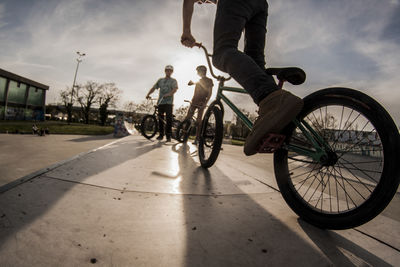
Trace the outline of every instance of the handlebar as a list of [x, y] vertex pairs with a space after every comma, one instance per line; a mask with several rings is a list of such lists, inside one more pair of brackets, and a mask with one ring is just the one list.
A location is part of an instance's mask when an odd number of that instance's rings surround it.
[[226, 81], [232, 78], [230, 76], [227, 78], [222, 76], [218, 76], [214, 74], [212, 65], [210, 59], [211, 56], [212, 58], [212, 54], [209, 54], [205, 46], [202, 45], [202, 43], [195, 43], [195, 47], [196, 46], [203, 49], [207, 60], [207, 62], [209, 66], [210, 72], [213, 77], [219, 81]]
[[146, 98], [147, 100], [152, 102], [153, 104], [153, 101], [157, 101], [155, 106], [159, 105], [159, 104], [163, 99], [165, 97], [163, 97], [159, 99], [150, 97], [151, 98]]

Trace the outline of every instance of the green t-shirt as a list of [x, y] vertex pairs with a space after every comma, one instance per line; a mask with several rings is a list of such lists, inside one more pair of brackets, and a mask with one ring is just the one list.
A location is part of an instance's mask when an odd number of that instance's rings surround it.
[[[160, 89], [159, 93], [159, 97], [158, 104], [173, 104], [173, 96], [170, 96], [164, 97], [164, 95], [169, 93], [175, 89], [179, 87], [178, 86], [176, 79], [172, 78], [168, 78], [164, 77], [165, 78], [160, 78], [155, 84], [153, 87], [153, 89]], [[161, 103], [160, 101], [161, 99]]]

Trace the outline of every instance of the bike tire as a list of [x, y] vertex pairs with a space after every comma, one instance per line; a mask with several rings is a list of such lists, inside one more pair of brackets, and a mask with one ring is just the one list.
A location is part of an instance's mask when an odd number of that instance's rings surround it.
[[177, 140], [182, 143], [186, 143], [189, 137], [191, 129], [192, 129], [191, 125], [192, 125], [190, 120], [188, 119], [187, 119], [183, 121], [179, 124], [177, 131]]
[[[356, 90], [345, 88], [328, 88], [316, 92], [304, 98], [304, 108], [297, 118], [306, 120], [327, 142], [337, 156], [337, 160], [327, 164], [333, 166], [327, 166], [283, 148], [274, 153], [274, 166], [276, 179], [283, 197], [289, 206], [304, 220], [318, 227], [326, 229], [347, 229], [361, 225], [371, 220], [384, 210], [396, 193], [400, 179], [400, 168], [396, 159], [397, 153], [400, 149], [400, 137], [396, 126], [391, 117], [382, 106], [370, 97]], [[292, 123], [285, 128], [284, 132], [287, 136], [286, 143], [307, 146], [305, 139], [295, 125]], [[353, 124], [356, 119], [361, 123], [362, 127], [359, 131], [357, 124]]]
[[145, 115], [142, 120], [141, 123], [141, 134], [148, 139], [150, 139], [155, 136], [158, 131], [158, 122], [156, 116], [152, 115]]
[[201, 165], [204, 168], [208, 168], [212, 166], [215, 162], [218, 156], [221, 149], [222, 142], [223, 136], [223, 130], [222, 113], [220, 108], [215, 105], [209, 107], [206, 112], [202, 124], [201, 133], [198, 142], [198, 153]]

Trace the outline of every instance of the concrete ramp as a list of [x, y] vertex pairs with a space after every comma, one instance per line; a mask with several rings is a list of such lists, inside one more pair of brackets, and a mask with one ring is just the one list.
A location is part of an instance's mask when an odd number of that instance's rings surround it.
[[119, 137], [123, 137], [134, 134], [137, 134], [138, 132], [135, 128], [133, 123], [129, 123], [122, 114], [118, 114], [115, 119], [114, 132], [114, 137], [121, 138]]

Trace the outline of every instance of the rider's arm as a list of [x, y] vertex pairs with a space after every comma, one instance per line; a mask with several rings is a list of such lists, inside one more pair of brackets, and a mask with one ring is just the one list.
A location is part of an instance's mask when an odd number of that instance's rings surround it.
[[181, 43], [186, 46], [191, 47], [193, 47], [195, 40], [191, 33], [191, 22], [194, 8], [194, 4], [199, 0], [184, 0], [183, 3], [183, 33], [181, 37]]
[[178, 88], [177, 86], [176, 88], [171, 91], [170, 94], [172, 96], [177, 92]]
[[155, 88], [151, 88], [148, 93], [147, 92], [146, 98], [150, 98], [150, 96], [155, 90]]
[[158, 80], [155, 85], [151, 88], [146, 96], [146, 98], [150, 98], [150, 96], [155, 90], [159, 88], [158, 84], [159, 80]]
[[209, 102], [207, 101], [211, 98], [212, 90], [212, 86], [210, 89], [209, 87], [208, 94], [205, 101], [205, 105]]
[[164, 95], [165, 97], [168, 96], [172, 96], [177, 92], [178, 88], [177, 82], [175, 80], [175, 85], [173, 89], [168, 93]]

